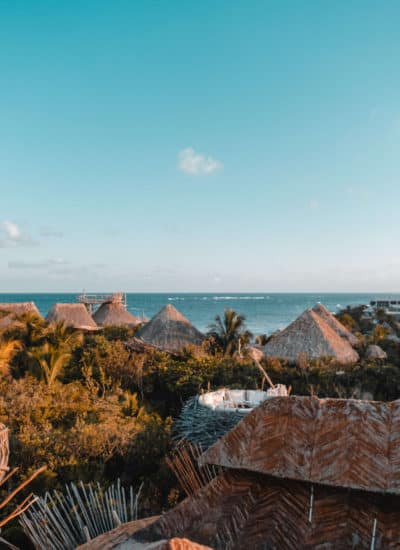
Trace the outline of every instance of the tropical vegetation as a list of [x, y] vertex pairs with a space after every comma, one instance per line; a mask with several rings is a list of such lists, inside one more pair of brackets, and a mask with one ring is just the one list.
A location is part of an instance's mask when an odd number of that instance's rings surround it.
[[[182, 496], [176, 480], [166, 464], [165, 458], [171, 450], [171, 426], [186, 399], [202, 390], [224, 387], [255, 389], [261, 387], [263, 374], [246, 353], [246, 345], [253, 340], [245, 325], [245, 317], [227, 309], [223, 316], [216, 318], [204, 343], [199, 349], [191, 348], [170, 355], [157, 350], [133, 351], [128, 344], [135, 330], [110, 327], [98, 333], [85, 333], [73, 330], [61, 324], [50, 325], [37, 318], [25, 315], [0, 334], [0, 421], [9, 426], [12, 462], [28, 473], [43, 465], [48, 468], [33, 488], [38, 492], [61, 487], [71, 481], [96, 481], [105, 486], [119, 478], [126, 484], [137, 486], [143, 482], [142, 513], [154, 514], [171, 506]], [[392, 400], [400, 397], [400, 349], [396, 339], [400, 334], [398, 327], [380, 314], [377, 320], [365, 320], [362, 310], [349, 308], [339, 313], [339, 319], [359, 335], [361, 360], [357, 365], [349, 367], [340, 366], [329, 360], [309, 361], [305, 357], [296, 367], [275, 359], [263, 360], [263, 365], [273, 381], [285, 384], [296, 394], [341, 397], [353, 397]], [[388, 361], [366, 361], [364, 353], [369, 343], [378, 343], [387, 353]], [[268, 339], [264, 334], [257, 340], [261, 345]]]

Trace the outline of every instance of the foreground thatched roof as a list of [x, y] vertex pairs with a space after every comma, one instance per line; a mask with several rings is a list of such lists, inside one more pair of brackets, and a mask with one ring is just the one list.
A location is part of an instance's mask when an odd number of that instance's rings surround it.
[[347, 339], [352, 346], [356, 346], [358, 344], [358, 340], [356, 336], [347, 329], [323, 304], [318, 303], [311, 309], [316, 313], [341, 337]]
[[168, 304], [161, 309], [158, 314], [151, 319], [145, 326], [138, 331], [137, 336], [147, 343], [167, 351], [177, 351], [189, 345], [200, 345], [205, 336], [199, 331], [172, 305]]
[[117, 301], [110, 301], [102, 304], [95, 312], [92, 317], [98, 326], [124, 326], [133, 327], [139, 325], [142, 321], [127, 311], [123, 304]]
[[367, 349], [365, 354], [365, 358], [371, 360], [386, 360], [387, 358], [387, 354], [380, 346], [376, 345], [369, 345]]
[[397, 548], [400, 538], [400, 402], [391, 403], [293, 396], [272, 398], [264, 402], [199, 458], [199, 465], [222, 466], [222, 470], [206, 485], [139, 531], [118, 548], [140, 548], [134, 545], [139, 541], [145, 545], [163, 538], [184, 537], [215, 548], [293, 550], [361, 548]]
[[73, 304], [55, 303], [46, 316], [46, 321], [51, 322], [63, 322], [67, 325], [77, 329], [86, 330], [95, 330], [98, 328], [95, 322], [89, 314], [84, 304], [79, 303]]
[[147, 544], [139, 543], [131, 539], [134, 533], [150, 525], [156, 521], [159, 517], [156, 516], [148, 518], [134, 521], [123, 524], [109, 532], [103, 534], [83, 545], [79, 546], [77, 550], [97, 550], [101, 548], [101, 550], [157, 550], [213, 550], [210, 547], [197, 544], [185, 538], [174, 538], [167, 540], [161, 540]]
[[316, 313], [312, 310], [308, 309], [286, 328], [272, 337], [271, 339], [262, 349], [265, 355], [269, 357], [275, 357], [287, 360], [294, 363], [298, 361], [299, 357], [304, 355], [309, 359], [315, 359], [327, 357], [333, 358], [338, 362], [342, 364], [352, 364], [357, 362], [359, 358], [358, 354], [351, 346], [347, 340], [341, 337]]
[[232, 430], [206, 451], [201, 458], [202, 463], [213, 464], [230, 468], [239, 468], [274, 476], [339, 487], [383, 493], [400, 494], [400, 401], [383, 402], [342, 399], [291, 396], [271, 398], [265, 401]]

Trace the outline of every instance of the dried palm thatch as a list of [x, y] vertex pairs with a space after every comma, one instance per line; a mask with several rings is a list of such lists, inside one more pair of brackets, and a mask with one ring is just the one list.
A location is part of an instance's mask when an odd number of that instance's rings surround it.
[[126, 543], [125, 548], [135, 548], [134, 542], [150, 543], [161, 538], [185, 537], [219, 550], [263, 550], [268, 549], [291, 550], [330, 550], [354, 548], [381, 550], [398, 547], [400, 534], [398, 498], [379, 496], [374, 499], [367, 494], [326, 487], [288, 480], [276, 479], [244, 470], [228, 470], [216, 478], [193, 497], [187, 499], [142, 530], [136, 532]]
[[154, 317], [138, 331], [137, 336], [146, 342], [160, 349], [168, 351], [178, 351], [187, 346], [194, 345], [200, 345], [205, 336], [199, 331], [172, 305], [168, 304], [161, 309], [158, 314]]
[[206, 464], [200, 467], [198, 461], [203, 452], [200, 446], [185, 441], [178, 445], [172, 453], [171, 456], [166, 458], [166, 462], [169, 467], [174, 473], [181, 487], [187, 496], [192, 496], [213, 479], [221, 472], [221, 468]]
[[278, 333], [262, 348], [265, 355], [269, 357], [275, 357], [287, 360], [292, 363], [296, 363], [301, 356], [305, 356], [309, 359], [316, 359], [329, 357], [342, 364], [353, 364], [357, 362], [359, 358], [358, 354], [351, 346], [348, 341], [341, 337], [316, 313], [309, 308], [284, 330]]
[[78, 329], [90, 331], [99, 329], [96, 324], [89, 314], [84, 304], [79, 303], [73, 304], [55, 303], [46, 316], [46, 321], [56, 323], [62, 321], [68, 326]]
[[46, 549], [51, 550], [73, 550], [78, 546], [97, 537], [101, 534], [109, 531], [120, 525], [137, 519], [140, 489], [136, 494], [130, 486], [129, 491], [125, 491], [118, 480], [116, 484], [111, 485], [107, 490], [103, 490], [99, 485], [90, 484], [88, 485], [71, 483], [66, 486], [65, 494], [55, 490], [52, 494], [47, 492], [44, 497], [37, 498], [34, 504], [22, 515], [20, 522], [25, 532], [38, 550]]
[[129, 539], [135, 532], [144, 528], [153, 522], [157, 520], [159, 516], [154, 516], [146, 518], [135, 520], [121, 525], [100, 535], [94, 539], [77, 547], [77, 550], [110, 550], [122, 546], [128, 538]]
[[319, 399], [315, 397], [289, 396], [266, 400], [230, 432], [202, 455], [200, 462], [232, 468], [242, 468], [277, 477], [287, 478], [372, 492], [400, 494], [400, 400], [391, 403], [345, 399]]
[[36, 306], [33, 302], [21, 302], [17, 303], [0, 303], [0, 331], [8, 329], [12, 327], [23, 326], [23, 324], [20, 319], [22, 315], [30, 314], [41, 319], [42, 318]]
[[369, 360], [375, 361], [376, 360], [382, 360], [382, 361], [387, 359], [387, 354], [380, 346], [376, 345], [369, 345], [367, 348], [365, 355], [365, 358]]
[[359, 344], [357, 337], [346, 328], [322, 303], [318, 303], [311, 309], [316, 313], [340, 336], [348, 340], [351, 345], [355, 346]]
[[2, 311], [19, 316], [25, 314], [29, 313], [41, 318], [41, 316], [34, 302], [17, 302], [13, 303], [0, 303], [0, 311]]
[[215, 548], [252, 549], [278, 548], [283, 550], [304, 549], [368, 548], [375, 549], [397, 548], [400, 544], [400, 402], [386, 403], [314, 398], [294, 396], [267, 400], [200, 457], [200, 463], [223, 466], [223, 473], [193, 495], [144, 529], [135, 533], [132, 541], [148, 542], [171, 537], [186, 537]]
[[114, 549], [125, 550], [214, 550], [210, 547], [198, 544], [185, 538], [173, 538], [169, 540], [160, 540], [149, 544], [145, 544], [128, 541], [134, 533], [153, 523], [159, 517], [153, 517], [140, 520], [134, 521], [121, 526], [108, 533], [101, 535], [91, 542], [81, 546], [76, 550], [110, 550]]
[[134, 337], [125, 342], [125, 346], [127, 350], [131, 352], [142, 353], [148, 353], [156, 351], [162, 351], [167, 354], [178, 357], [180, 353], [176, 352], [167, 351], [150, 344], [139, 338]]
[[92, 317], [98, 326], [121, 326], [134, 327], [142, 323], [142, 321], [127, 311], [121, 301], [110, 301], [102, 304], [94, 313]]

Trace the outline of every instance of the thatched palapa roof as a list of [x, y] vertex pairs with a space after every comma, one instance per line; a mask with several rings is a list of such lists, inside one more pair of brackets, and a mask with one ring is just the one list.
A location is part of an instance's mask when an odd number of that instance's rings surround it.
[[239, 468], [274, 476], [345, 488], [400, 495], [400, 401], [388, 402], [366, 401], [351, 399], [320, 399], [313, 397], [292, 396], [274, 398], [265, 401], [239, 424], [204, 453], [201, 458], [202, 463], [214, 464], [230, 468]]
[[42, 319], [42, 317], [34, 302], [17, 302], [13, 303], [0, 303], [0, 330], [3, 330], [21, 325], [19, 321], [19, 316], [26, 314], [30, 314]]
[[384, 549], [397, 547], [400, 541], [400, 402], [389, 403], [293, 396], [272, 398], [263, 403], [200, 457], [200, 465], [209, 464], [223, 467], [222, 472], [204, 487], [134, 535], [125, 548], [135, 548], [133, 541], [150, 542], [164, 538], [184, 536], [215, 548], [233, 548], [238, 550], [274, 548], [285, 550], [364, 548]]
[[9, 313], [17, 316], [29, 313], [37, 316], [41, 318], [41, 316], [34, 302], [17, 302], [13, 303], [0, 303], [0, 311]]
[[124, 306], [120, 301], [111, 301], [102, 304], [95, 312], [92, 317], [98, 326], [124, 326], [133, 327], [139, 325], [142, 321], [127, 311]]
[[95, 322], [89, 314], [84, 304], [80, 303], [73, 304], [55, 303], [46, 316], [46, 321], [51, 322], [63, 322], [67, 325], [77, 329], [86, 330], [95, 330], [98, 328]]
[[352, 346], [355, 346], [359, 343], [357, 337], [346, 328], [322, 303], [318, 303], [311, 309], [316, 313], [341, 337], [347, 339]]
[[282, 331], [273, 336], [271, 339], [262, 349], [265, 355], [269, 357], [275, 357], [287, 360], [294, 363], [298, 361], [299, 357], [303, 355], [310, 359], [316, 359], [326, 357], [333, 357], [338, 363], [345, 364], [352, 364], [357, 362], [359, 358], [358, 354], [351, 346], [347, 340], [341, 337], [316, 313], [312, 309], [308, 309], [292, 323]]
[[168, 304], [161, 309], [158, 314], [151, 319], [145, 326], [138, 331], [137, 336], [147, 343], [164, 350], [169, 351], [177, 351], [189, 345], [200, 345], [205, 336], [199, 331], [172, 305]]
[[387, 354], [380, 346], [376, 345], [369, 345], [367, 349], [365, 354], [365, 358], [371, 360], [386, 360], [387, 358]]

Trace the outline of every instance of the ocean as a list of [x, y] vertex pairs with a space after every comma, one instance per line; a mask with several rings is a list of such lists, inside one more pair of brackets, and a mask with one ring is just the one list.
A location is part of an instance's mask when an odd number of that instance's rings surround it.
[[[159, 311], [161, 307], [168, 303], [172, 304], [179, 310], [201, 331], [205, 331], [217, 314], [223, 314], [224, 308], [230, 308], [246, 316], [246, 327], [255, 334], [268, 334], [278, 329], [286, 326], [307, 308], [318, 302], [323, 303], [328, 309], [334, 313], [347, 305], [368, 304], [370, 300], [378, 296], [388, 296], [381, 294], [351, 294], [315, 293], [182, 293], [127, 293], [127, 300], [128, 310], [135, 315], [151, 317]], [[76, 302], [78, 294], [64, 293], [14, 293], [12, 294], [0, 294], [0, 302], [18, 302], [33, 301], [44, 317], [55, 302], [71, 303]], [[400, 294], [396, 294], [392, 297], [400, 299]]]

